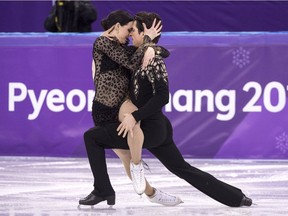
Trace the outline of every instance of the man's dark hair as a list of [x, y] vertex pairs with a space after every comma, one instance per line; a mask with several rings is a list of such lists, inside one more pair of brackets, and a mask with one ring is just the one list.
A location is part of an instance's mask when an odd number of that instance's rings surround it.
[[[156, 13], [152, 12], [151, 13], [147, 12], [139, 12], [135, 15], [134, 19], [136, 22], [136, 26], [138, 29], [138, 33], [140, 33], [144, 31], [144, 28], [142, 23], [145, 23], [147, 28], [150, 28], [152, 25], [155, 18], [156, 20], [156, 24], [161, 20], [160, 16]], [[157, 44], [161, 36], [162, 35], [160, 35], [155, 38], [151, 41]]]

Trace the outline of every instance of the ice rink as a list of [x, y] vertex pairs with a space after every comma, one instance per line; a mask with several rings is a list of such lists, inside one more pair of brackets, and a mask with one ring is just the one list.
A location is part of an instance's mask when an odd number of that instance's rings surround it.
[[151, 172], [146, 171], [146, 176], [148, 180], [154, 187], [181, 197], [184, 203], [174, 207], [161, 206], [148, 201], [144, 194], [141, 198], [135, 193], [131, 182], [125, 174], [119, 159], [107, 159], [110, 178], [116, 192], [116, 203], [111, 210], [104, 201], [93, 208], [87, 207], [78, 209], [78, 200], [92, 191], [92, 175], [87, 158], [61, 158], [39, 157], [0, 157], [0, 216], [15, 216], [80, 215], [119, 216], [134, 215], [140, 216], [163, 215], [168, 216], [197, 215], [258, 216], [264, 216], [288, 215], [288, 161], [260, 160], [222, 160], [186, 159], [190, 164], [210, 173], [222, 180], [242, 189], [247, 196], [251, 197], [256, 205], [250, 207], [232, 208], [220, 204], [198, 191], [183, 180], [178, 178], [169, 172], [157, 159], [144, 159], [150, 167]]

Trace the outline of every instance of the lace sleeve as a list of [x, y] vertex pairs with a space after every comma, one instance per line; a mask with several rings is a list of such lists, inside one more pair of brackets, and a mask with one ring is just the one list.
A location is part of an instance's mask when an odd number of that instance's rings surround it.
[[130, 52], [122, 46], [122, 45], [115, 41], [113, 41], [103, 36], [99, 36], [94, 43], [93, 50], [93, 58], [95, 59], [96, 52], [99, 51], [103, 52], [105, 54], [114, 61], [128, 69], [132, 70], [130, 71], [135, 71], [140, 66], [142, 59], [144, 55], [144, 45], [142, 48], [138, 48], [131, 57], [131, 52]]

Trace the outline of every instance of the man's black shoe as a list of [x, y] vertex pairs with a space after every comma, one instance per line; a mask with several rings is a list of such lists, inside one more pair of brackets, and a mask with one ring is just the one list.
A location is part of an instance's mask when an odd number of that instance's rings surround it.
[[103, 201], [107, 200], [107, 204], [110, 205], [114, 205], [115, 203], [115, 195], [106, 196], [104, 197], [100, 197], [91, 193], [88, 196], [83, 199], [80, 199], [79, 202], [80, 205], [95, 205]]
[[249, 198], [244, 195], [244, 196], [240, 204], [240, 208], [242, 206], [251, 206], [252, 204], [252, 199]]

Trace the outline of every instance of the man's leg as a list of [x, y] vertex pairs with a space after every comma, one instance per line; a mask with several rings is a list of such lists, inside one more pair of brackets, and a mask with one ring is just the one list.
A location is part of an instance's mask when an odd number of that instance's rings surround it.
[[218, 201], [228, 206], [235, 207], [239, 207], [244, 196], [245, 196], [240, 189], [227, 184], [215, 178], [215, 177], [192, 166], [186, 162], [177, 148], [173, 142], [171, 142], [168, 144], [159, 146], [148, 150], [159, 159], [164, 166], [170, 171], [179, 177], [183, 179], [196, 188], [205, 194]]
[[[176, 146], [173, 140], [172, 133], [173, 135], [172, 128], [170, 121], [166, 117], [166, 123], [167, 133], [166, 140], [160, 146], [147, 148], [149, 151], [160, 160], [163, 165], [170, 171], [179, 177], [183, 179], [196, 188], [205, 194], [218, 201], [226, 205], [233, 207], [237, 207], [241, 206], [241, 202], [245, 196], [240, 189], [236, 188], [217, 179], [210, 174], [202, 171], [192, 166], [186, 162]], [[145, 133], [145, 137], [149, 136]]]

